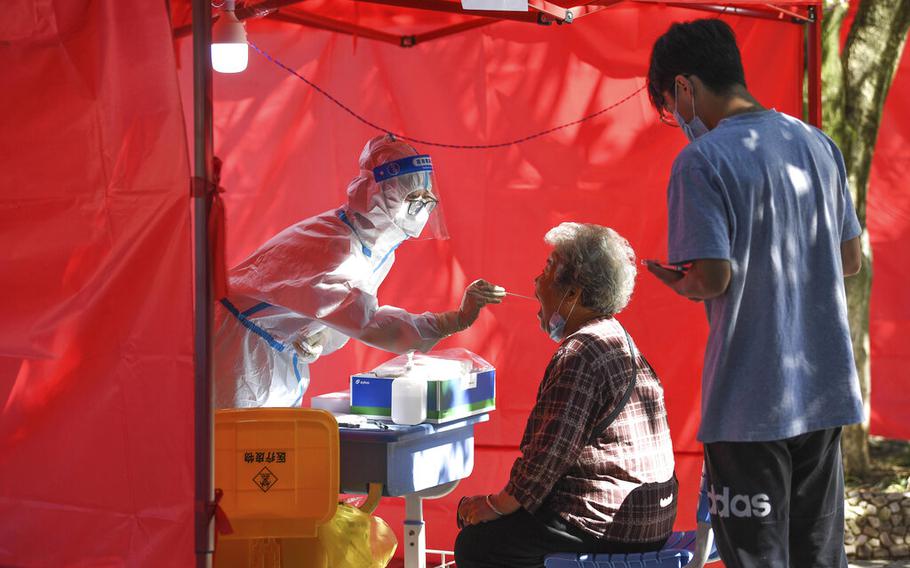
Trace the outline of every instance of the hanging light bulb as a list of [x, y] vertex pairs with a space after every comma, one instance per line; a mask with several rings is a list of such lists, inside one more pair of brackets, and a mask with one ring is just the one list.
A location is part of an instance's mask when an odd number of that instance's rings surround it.
[[222, 73], [237, 73], [245, 70], [248, 62], [248, 49], [244, 25], [238, 20], [234, 12], [235, 0], [225, 0], [222, 9], [221, 15], [213, 26], [211, 50], [212, 66], [215, 71]]

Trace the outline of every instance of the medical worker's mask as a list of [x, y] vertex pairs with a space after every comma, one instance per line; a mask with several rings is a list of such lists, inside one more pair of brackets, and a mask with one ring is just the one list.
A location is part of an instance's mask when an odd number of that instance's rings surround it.
[[695, 105], [694, 90], [692, 97], [692, 108], [693, 118], [691, 122], [687, 123], [678, 111], [678, 82], [674, 84], [674, 97], [676, 109], [673, 111], [674, 117], [687, 138], [691, 142], [702, 136], [708, 132], [708, 128], [706, 126], [698, 116], [695, 111]]
[[405, 201], [399, 209], [394, 218], [394, 222], [409, 238], [418, 238], [429, 220], [430, 212], [430, 208], [426, 207], [421, 208], [420, 211], [413, 215], [409, 214], [410, 203]]
[[559, 312], [559, 310], [569, 290], [567, 290], [560, 302], [559, 306], [555, 312], [551, 316], [547, 325], [549, 337], [555, 342], [559, 343], [564, 338], [565, 328], [568, 317], [570, 317], [577, 303], [577, 298], [570, 311], [567, 318], [563, 318]]

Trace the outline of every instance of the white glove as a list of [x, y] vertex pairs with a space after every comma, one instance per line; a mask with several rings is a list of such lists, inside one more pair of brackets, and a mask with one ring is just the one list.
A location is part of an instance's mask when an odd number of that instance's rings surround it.
[[474, 323], [479, 315], [481, 308], [489, 304], [497, 304], [502, 302], [506, 292], [504, 288], [492, 284], [482, 279], [478, 279], [471, 283], [465, 290], [460, 307], [458, 311], [460, 324], [464, 330]]
[[306, 363], [311, 363], [317, 359], [322, 353], [328, 338], [328, 329], [324, 328], [306, 337], [302, 337], [292, 342], [293, 347], [298, 355], [301, 362]]
[[479, 315], [481, 309], [488, 304], [496, 304], [501, 303], [506, 293], [504, 288], [492, 284], [482, 279], [478, 279], [471, 283], [465, 290], [460, 307], [455, 311], [437, 314], [438, 323], [443, 335], [448, 335], [465, 330], [475, 322]]

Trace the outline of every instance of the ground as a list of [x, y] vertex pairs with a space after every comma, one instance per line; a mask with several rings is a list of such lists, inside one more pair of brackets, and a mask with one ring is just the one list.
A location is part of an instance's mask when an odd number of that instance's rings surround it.
[[[910, 556], [907, 549], [907, 498], [910, 494], [910, 442], [876, 437], [872, 437], [869, 442], [869, 451], [873, 466], [868, 474], [861, 477], [846, 478], [847, 508], [847, 552], [855, 557], [853, 567], [883, 567], [887, 568], [910, 567]], [[892, 559], [870, 560], [884, 556]], [[866, 539], [866, 543], [860, 547], [860, 539]], [[891, 507], [892, 511], [880, 510]]]
[[872, 468], [867, 476], [860, 478], [850, 478], [846, 480], [847, 490], [854, 489], [873, 488], [879, 490], [898, 491], [903, 492], [910, 491], [910, 441], [889, 439], [873, 436], [870, 439], [870, 455], [872, 463]]

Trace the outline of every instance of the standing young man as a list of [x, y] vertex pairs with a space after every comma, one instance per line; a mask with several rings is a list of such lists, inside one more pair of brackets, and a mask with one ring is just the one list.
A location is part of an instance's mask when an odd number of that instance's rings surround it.
[[664, 121], [679, 126], [690, 141], [673, 163], [668, 190], [669, 224], [669, 259], [680, 271], [649, 264], [649, 270], [679, 294], [705, 303], [710, 329], [704, 363], [700, 439], [704, 444], [713, 524], [722, 558], [728, 567], [847, 567], [843, 543], [843, 475], [839, 443], [841, 426], [862, 421], [863, 412], [849, 334], [843, 277], [857, 273], [861, 267], [860, 228], [849, 193], [843, 156], [824, 133], [794, 118], [763, 107], [749, 94], [733, 30], [720, 20], [710, 19], [675, 24], [655, 42], [650, 61], [648, 95]]

